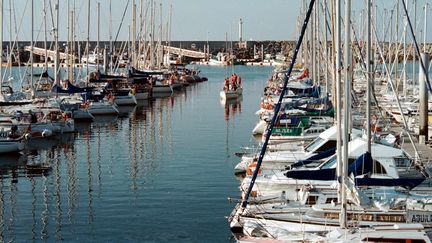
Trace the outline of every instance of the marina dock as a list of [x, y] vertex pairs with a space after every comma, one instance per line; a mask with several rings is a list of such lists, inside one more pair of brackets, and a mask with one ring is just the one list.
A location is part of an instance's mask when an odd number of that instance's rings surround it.
[[236, 242], [240, 243], [299, 242], [432, 242], [432, 82], [430, 69], [432, 46], [428, 17], [432, 11], [432, 0], [420, 1], [399, 0], [387, 1], [319, 0], [273, 1], [194, 1], [168, 1], [146, 0], [118, 1], [0, 0], [0, 242]]

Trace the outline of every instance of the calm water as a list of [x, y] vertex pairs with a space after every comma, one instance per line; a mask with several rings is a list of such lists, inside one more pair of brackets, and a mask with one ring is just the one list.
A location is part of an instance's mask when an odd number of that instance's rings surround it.
[[91, 124], [77, 124], [78, 133], [47, 140], [32, 141], [27, 155], [17, 156], [0, 156], [0, 241], [78, 241], [82, 242], [109, 241], [119, 242], [136, 241], [161, 242], [165, 241], [182, 242], [228, 242], [230, 237], [229, 227], [225, 218], [235, 206], [227, 201], [227, 197], [238, 196], [238, 183], [233, 174], [233, 167], [239, 161], [233, 154], [243, 145], [252, 143], [251, 131], [257, 119], [254, 113], [258, 108], [260, 95], [272, 69], [265, 67], [236, 67], [236, 72], [241, 75], [244, 88], [244, 97], [239, 104], [220, 104], [219, 93], [226, 72], [226, 68], [200, 67], [202, 75], [209, 78], [208, 82], [193, 85], [171, 97], [155, 99], [151, 102], [146, 102], [137, 107], [124, 110], [124, 115], [117, 119], [105, 117]]

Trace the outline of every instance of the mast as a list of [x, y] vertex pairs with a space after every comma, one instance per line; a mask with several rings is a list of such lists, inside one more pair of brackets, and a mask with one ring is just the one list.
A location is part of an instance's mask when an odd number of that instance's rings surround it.
[[[332, 93], [331, 91], [332, 97], [332, 102], [337, 108], [337, 89], [336, 91], [337, 83], [337, 70], [336, 59], [337, 51], [335, 50], [338, 50], [340, 45], [336, 42], [336, 30], [335, 32], [337, 22], [335, 16], [335, 0], [331, 0], [330, 5], [331, 3], [331, 29], [332, 45], [331, 49], [332, 65], [333, 72], [332, 73]], [[337, 118], [335, 121], [337, 122]]]
[[137, 55], [136, 68], [139, 68], [139, 63], [141, 59], [141, 54], [143, 47], [143, 40], [142, 36], [143, 32], [142, 29], [143, 31], [143, 0], [140, 0], [140, 5], [139, 24], [138, 41], [138, 48]]
[[[31, 86], [30, 84], [31, 90], [31, 95], [33, 99], [34, 97], [34, 93], [33, 74], [33, 54], [34, 36], [34, 0], [31, 0], [31, 44], [30, 61], [31, 59], [30, 68], [30, 76]], [[11, 64], [10, 69], [12, 66]], [[12, 33], [12, 28], [11, 31]], [[12, 65], [12, 60], [11, 63]]]
[[[412, 59], [412, 77], [413, 83], [415, 83], [416, 77], [415, 67], [416, 63], [416, 57], [415, 53], [414, 48], [412, 48], [413, 52]], [[414, 16], [414, 33], [417, 34], [416, 31], [417, 33], [417, 1], [415, 0], [413, 0]], [[413, 40], [413, 45], [415, 44]]]
[[66, 9], [67, 15], [67, 47], [65, 53], [66, 53], [66, 57], [65, 61], [67, 65], [66, 66], [66, 73], [67, 71], [66, 77], [70, 77], [71, 73], [71, 71], [69, 67], [70, 65], [70, 55], [69, 57], [71, 39], [70, 34], [70, 26], [72, 21], [70, 18], [70, 0], [67, 0], [67, 11]]
[[97, 39], [96, 56], [97, 68], [97, 72], [99, 69], [99, 65], [100, 59], [99, 61], [100, 45], [100, 2], [98, 2], [97, 7]]
[[71, 48], [70, 52], [71, 56], [71, 64], [70, 81], [73, 83], [75, 83], [74, 71], [75, 59], [75, 32], [74, 30], [75, 26], [74, 22], [75, 24], [75, 2], [74, 0], [73, 8], [71, 11]]
[[388, 54], [388, 61], [390, 65], [392, 62], [391, 56], [392, 58], [391, 52], [391, 48], [393, 45], [393, 22], [394, 14], [393, 16], [394, 11], [392, 8], [390, 11], [390, 27], [388, 49], [387, 56]]
[[160, 4], [160, 22], [159, 33], [158, 50], [158, 54], [157, 52], [158, 58], [158, 66], [160, 70], [162, 68], [161, 63], [163, 58], [162, 57], [163, 50], [162, 49], [162, 36], [163, 30], [162, 32], [163, 24], [162, 5], [162, 1]]
[[424, 16], [425, 14], [424, 21], [424, 36], [423, 43], [424, 47], [423, 48], [425, 53], [426, 51], [426, 44], [427, 28], [427, 15], [429, 3], [426, 3], [424, 7]]
[[151, 27], [150, 25], [151, 31], [150, 29], [151, 34], [150, 39], [150, 67], [153, 68], [154, 64], [154, 42], [155, 24], [155, 4], [154, 0], [151, 0], [151, 17], [150, 21]]
[[[395, 48], [395, 54], [394, 77], [396, 78], [398, 86], [397, 84], [397, 88], [398, 87], [400, 82], [398, 76], [399, 57], [399, 55], [398, 48]], [[396, 11], [396, 21], [395, 25], [396, 32], [396, 36], [395, 41], [397, 46], [397, 42], [399, 35], [399, 15], [400, 13], [399, 8], [400, 4], [400, 0], [397, 0]]]
[[406, 43], [407, 33], [407, 20], [408, 16], [406, 15], [404, 15], [404, 22], [403, 41], [403, 53], [404, 57], [403, 62], [403, 93], [405, 97], [407, 93], [407, 74], [406, 70], [407, 60], [407, 47]]
[[[337, 177], [341, 179], [342, 173], [342, 155], [341, 151], [342, 147], [342, 114], [341, 116], [342, 108], [341, 110], [342, 104], [341, 69], [341, 8], [341, 0], [336, 0], [335, 13], [335, 44], [334, 48], [336, 53], [335, 59], [336, 63], [336, 67], [335, 71], [336, 75], [336, 108], [337, 142], [336, 147], [337, 163]], [[340, 183], [338, 185], [338, 202], [341, 203], [341, 193], [342, 187]]]
[[315, 36], [315, 31], [316, 9], [314, 9], [312, 13], [311, 19], [310, 22], [310, 32], [311, 58], [312, 80], [315, 85], [317, 81], [316, 76], [317, 71], [316, 66], [316, 55]]
[[373, 80], [372, 70], [371, 61], [372, 63], [371, 56], [371, 0], [367, 0], [367, 21], [366, 25], [367, 31], [367, 36], [366, 59], [367, 78], [366, 109], [366, 124], [367, 146], [367, 152], [371, 154], [371, 126], [370, 128], [371, 122], [371, 87]]
[[296, 61], [299, 50], [301, 48], [301, 44], [306, 31], [307, 26], [311, 16], [315, 0], [311, 0], [306, 15], [298, 41], [296, 43], [296, 47], [288, 70], [284, 78], [283, 86], [277, 103], [275, 107], [273, 116], [271, 121], [266, 131], [266, 136], [259, 155], [256, 167], [253, 173], [250, 184], [241, 204], [241, 208], [242, 210], [246, 208], [250, 194], [251, 193], [261, 165], [273, 128], [277, 118], [277, 116], [280, 110], [283, 97], [287, 89], [287, 84], [292, 72], [292, 70]]
[[350, 36], [351, 32], [350, 26], [351, 12], [351, 0], [345, 0], [345, 32], [344, 55], [345, 83], [344, 107], [344, 111], [343, 140], [343, 153], [341, 187], [341, 206], [340, 225], [343, 229], [347, 227], [346, 203], [346, 194], [345, 189], [346, 183], [346, 179], [348, 172], [348, 145], [350, 137], [349, 130], [349, 126], [351, 102], [350, 103], [351, 93], [351, 71], [352, 67], [351, 60], [351, 40]]
[[[9, 73], [9, 78], [12, 77], [12, 41], [13, 37], [12, 30], [12, 0], [9, 0], [9, 44], [7, 50], [7, 58]], [[33, 0], [31, 2], [31, 4], [33, 4]], [[33, 10], [30, 11], [33, 13]], [[31, 21], [33, 21], [32, 19]]]
[[59, 18], [59, 0], [57, 0], [55, 7], [56, 13], [56, 25], [54, 30], [55, 46], [55, 58], [54, 67], [55, 71], [54, 75], [55, 79], [55, 84], [59, 86], [60, 81], [59, 72], [59, 47], [58, 38]]
[[112, 1], [110, 0], [109, 7], [109, 32], [110, 50], [110, 73], [114, 72], [113, 71], [113, 54], [114, 54], [112, 38]]
[[143, 58], [142, 56], [143, 62], [143, 67], [146, 68], [148, 63], [147, 61], [148, 55], [148, 25], [147, 21], [149, 9], [149, 1], [147, 0], [145, 2], [145, 9], [144, 20], [142, 23], [144, 28], [143, 39], [143, 48], [142, 53], [143, 51]]
[[[328, 52], [328, 33], [327, 28], [328, 24], [327, 13], [327, 1], [325, 1], [322, 3], [324, 6], [324, 16], [325, 20], [324, 27], [324, 48], [325, 53], [324, 54], [327, 59], [329, 55]], [[328, 73], [329, 69], [329, 61], [325, 61], [325, 87], [326, 97], [328, 97], [329, 91], [329, 80], [328, 82], [329, 77]]]
[[132, 61], [131, 65], [136, 68], [136, 59], [137, 61], [136, 52], [136, 35], [137, 31], [136, 22], [136, 2], [137, 1], [133, 0], [133, 16], [132, 33], [132, 49], [131, 47], [132, 54], [131, 52]]
[[321, 52], [318, 52], [318, 48], [317, 48], [320, 44], [321, 43], [320, 40], [319, 32], [320, 22], [318, 21], [319, 13], [319, 5], [316, 9], [315, 7], [314, 20], [314, 24], [315, 30], [314, 28], [315, 42], [315, 60], [316, 58], [315, 66], [316, 70], [315, 74], [316, 78], [316, 84], [319, 85], [320, 85], [320, 75], [321, 77], [320, 70], [321, 66], [320, 55]]
[[[168, 35], [168, 63], [169, 65], [170, 55], [171, 39], [171, 34], [172, 18], [172, 4], [170, 4], [169, 20]], [[208, 31], [207, 33], [207, 52], [209, 47], [208, 38]], [[207, 57], [208, 59], [208, 54]]]
[[47, 12], [46, 8], [47, 8], [46, 4], [46, 0], [43, 0], [43, 9], [44, 27], [44, 40], [45, 58], [44, 57], [45, 65], [45, 70], [47, 70], [48, 66], [48, 58], [47, 41]]
[[90, 14], [91, 0], [88, 0], [88, 4], [87, 19], [87, 46], [86, 51], [87, 55], [86, 70], [86, 74], [87, 76], [86, 81], [86, 85], [88, 85], [89, 81], [89, 68], [90, 46]]

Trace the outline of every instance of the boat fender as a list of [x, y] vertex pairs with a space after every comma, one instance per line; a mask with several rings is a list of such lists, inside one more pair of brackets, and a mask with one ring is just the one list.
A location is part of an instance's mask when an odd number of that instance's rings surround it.
[[44, 129], [42, 132], [42, 137], [48, 137], [52, 135], [52, 131], [47, 129]]

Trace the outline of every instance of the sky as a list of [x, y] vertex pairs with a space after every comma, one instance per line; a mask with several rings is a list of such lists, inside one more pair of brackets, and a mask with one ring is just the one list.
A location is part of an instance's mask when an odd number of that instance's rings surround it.
[[[164, 26], [168, 22], [169, 10], [172, 3], [172, 15], [171, 40], [224, 40], [227, 32], [229, 39], [238, 40], [238, 19], [243, 18], [243, 38], [247, 40], [280, 40], [293, 39], [296, 34], [295, 23], [300, 7], [301, 0], [189, 0], [162, 0]], [[31, 0], [4, 0], [4, 39], [9, 40], [10, 7], [9, 3], [12, 2], [12, 25], [18, 29], [20, 40], [31, 40], [30, 8]], [[101, 39], [109, 40], [109, 0], [91, 0], [91, 40], [97, 40], [97, 2], [101, 2]], [[68, 0], [72, 6], [75, 1], [77, 25], [77, 36], [81, 39], [87, 39], [87, 12], [88, 0]], [[43, 30], [42, 26], [43, 16], [43, 0], [34, 0], [34, 16], [35, 36], [39, 35], [39, 40], [43, 40]], [[112, 0], [112, 25], [115, 33], [116, 33], [128, 0]], [[60, 39], [67, 39], [67, 0], [60, 0]], [[133, 0], [129, 0], [129, 5], [123, 26], [119, 35], [120, 39], [128, 40], [128, 25], [132, 25], [132, 4]], [[139, 12], [141, 1], [145, 7], [146, 0], [136, 0], [137, 7]], [[48, 29], [52, 29], [52, 20], [48, 11]], [[159, 22], [159, 1], [155, 1], [157, 5], [157, 22]], [[51, 0], [53, 11], [56, 0]], [[48, 6], [49, 0], [45, 0]], [[22, 20], [21, 16], [26, 16]]]
[[[156, 0], [156, 22], [159, 23], [160, 13], [159, 6], [162, 2], [162, 12], [164, 27], [166, 27], [169, 17], [169, 9], [172, 4], [172, 15], [171, 40], [225, 40], [226, 32], [229, 40], [238, 40], [238, 27], [239, 19], [243, 18], [243, 40], [295, 40], [297, 36], [297, 19], [300, 14], [300, 10], [303, 0]], [[53, 14], [55, 14], [54, 4], [59, 1], [59, 20], [59, 32], [60, 40], [67, 40], [68, 7], [66, 3], [70, 3], [70, 11], [75, 5], [76, 33], [77, 39], [84, 41], [87, 37], [87, 17], [89, 0], [3, 0], [4, 4], [3, 20], [4, 24], [4, 40], [9, 40], [11, 25], [18, 33], [18, 40], [30, 40], [31, 36], [31, 1], [34, 5], [34, 35], [39, 40], [43, 40], [44, 35], [43, 28], [43, 3], [51, 4]], [[108, 40], [110, 33], [110, 1], [112, 12], [112, 31], [114, 38], [120, 25], [125, 8], [128, 4], [122, 27], [119, 33], [119, 40], [128, 40], [128, 26], [132, 26], [132, 6], [133, 0], [90, 0], [91, 10], [90, 33], [90, 40], [97, 40], [97, 3], [101, 3], [101, 40]], [[419, 29], [423, 28], [422, 20], [424, 15], [422, 9], [425, 3], [430, 3], [428, 14], [432, 11], [432, 0], [406, 0], [411, 8], [413, 1], [417, 1], [417, 17]], [[353, 0], [353, 18], [354, 22], [360, 23], [360, 11], [364, 6], [364, 0]], [[397, 0], [372, 0], [379, 10], [392, 8]], [[388, 18], [381, 10], [378, 14], [378, 26], [388, 26]], [[51, 10], [48, 10], [48, 40], [53, 39]], [[138, 16], [142, 2], [144, 11], [151, 0], [136, 0]], [[16, 38], [13, 30], [12, 40]], [[428, 33], [429, 41], [432, 35]], [[432, 24], [428, 25], [432, 28]], [[359, 29], [363, 28], [359, 25]]]

